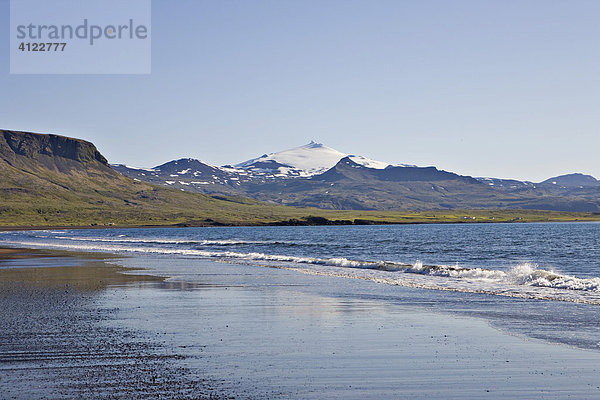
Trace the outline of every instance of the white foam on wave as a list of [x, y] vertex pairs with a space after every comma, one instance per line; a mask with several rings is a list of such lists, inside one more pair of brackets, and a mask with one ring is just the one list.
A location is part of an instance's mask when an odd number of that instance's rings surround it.
[[508, 279], [514, 283], [524, 285], [562, 289], [600, 292], [600, 278], [580, 278], [561, 274], [553, 271], [549, 271], [537, 268], [536, 264], [525, 263], [512, 268], [507, 274]]
[[600, 278], [580, 278], [561, 274], [557, 272], [540, 269], [536, 264], [530, 263], [525, 263], [517, 265], [506, 271], [478, 268], [466, 268], [458, 266], [446, 266], [442, 265], [432, 266], [425, 266], [418, 260], [407, 272], [419, 273], [434, 276], [439, 276], [452, 278], [476, 280], [488, 282], [495, 282], [516, 285], [540, 287], [552, 288], [569, 290], [590, 291], [600, 292]]
[[600, 305], [600, 295], [596, 292], [561, 290], [557, 288], [526, 286], [511, 286], [503, 284], [485, 285], [472, 281], [465, 280], [451, 283], [427, 279], [413, 279], [423, 277], [420, 275], [404, 274], [394, 277], [385, 277], [373, 275], [356, 274], [352, 272], [340, 271], [320, 271], [312, 269], [289, 267], [277, 267], [307, 274], [314, 275], [345, 278], [366, 280], [381, 284], [400, 286], [421, 289], [455, 292], [484, 294], [498, 296], [527, 299], [560, 301], [587, 304]]
[[100, 238], [78, 237], [59, 236], [53, 237], [56, 239], [89, 242], [121, 243], [133, 243], [156, 244], [187, 244], [208, 246], [209, 245], [220, 245], [224, 246], [229, 245], [234, 245], [272, 243], [274, 242], [260, 241], [254, 241], [230, 239], [216, 240], [210, 240], [170, 239], [152, 238], [148, 239], [138, 238], [124, 239], [124, 235], [119, 235], [119, 238]]
[[[21, 246], [58, 248], [85, 251], [97, 251], [126, 253], [130, 252], [185, 256], [215, 259], [218, 261], [237, 262], [254, 265], [265, 262], [270, 263], [263, 266], [295, 270], [311, 274], [370, 280], [378, 283], [430, 289], [493, 294], [514, 297], [546, 299], [596, 304], [600, 304], [600, 278], [580, 278], [538, 268], [535, 264], [528, 263], [520, 264], [506, 271], [480, 268], [467, 268], [456, 265], [425, 265], [420, 261], [410, 264], [388, 261], [363, 261], [340, 257], [329, 258], [307, 257], [249, 252], [221, 251], [129, 245], [137, 242], [161, 244], [169, 241], [162, 239], [154, 241], [150, 239], [108, 239], [98, 240], [94, 239], [85, 244], [73, 243], [47, 243], [18, 241], [13, 244]], [[174, 243], [191, 243], [187, 241], [170, 241]], [[564, 294], [567, 292], [580, 293], [575, 295]], [[211, 241], [217, 243], [232, 241]], [[65, 236], [63, 239], [74, 240]]]

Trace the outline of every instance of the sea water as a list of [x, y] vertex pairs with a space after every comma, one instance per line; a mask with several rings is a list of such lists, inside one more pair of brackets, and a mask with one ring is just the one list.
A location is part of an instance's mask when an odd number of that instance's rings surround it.
[[[132, 256], [125, 264], [136, 267], [145, 266], [174, 279], [194, 280], [194, 268], [202, 268], [203, 263], [194, 264], [194, 259], [238, 265], [242, 273], [236, 282], [241, 284], [252, 276], [247, 267], [261, 268], [260, 278], [268, 284], [269, 269], [284, 269], [314, 279], [304, 290], [324, 296], [353, 298], [482, 318], [497, 328], [516, 334], [589, 349], [600, 349], [600, 223], [538, 223], [532, 224], [479, 224], [287, 227], [227, 227], [61, 230], [2, 232], [0, 238], [1, 245], [115, 253]], [[176, 260], [187, 260], [185, 278], [176, 276], [182, 273], [168, 269], [168, 264]], [[318, 284], [322, 279], [337, 277], [335, 287]]]

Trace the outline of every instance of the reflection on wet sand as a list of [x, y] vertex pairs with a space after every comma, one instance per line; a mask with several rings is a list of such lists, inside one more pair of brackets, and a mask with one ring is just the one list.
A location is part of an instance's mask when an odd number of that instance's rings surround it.
[[19, 283], [43, 288], [66, 289], [82, 291], [95, 291], [102, 290], [111, 285], [127, 284], [137, 282], [152, 282], [161, 281], [165, 278], [139, 274], [131, 275], [123, 274], [132, 270], [99, 261], [88, 261], [79, 266], [26, 268], [20, 269], [0, 269], [0, 281], [3, 285], [7, 285]]
[[[219, 398], [209, 382], [174, 362], [187, 357], [169, 348], [153, 334], [134, 329], [123, 328], [118, 322], [118, 307], [106, 307], [101, 300], [102, 294], [111, 288], [146, 285], [165, 280], [164, 278], [141, 274], [128, 275], [133, 270], [102, 262], [99, 256], [85, 257], [81, 255], [22, 249], [0, 249], [0, 318], [2, 325], [0, 332], [0, 397], [9, 399], [74, 398], [124, 398], [131, 399], [154, 398]], [[27, 266], [19, 269], [25, 259]]]

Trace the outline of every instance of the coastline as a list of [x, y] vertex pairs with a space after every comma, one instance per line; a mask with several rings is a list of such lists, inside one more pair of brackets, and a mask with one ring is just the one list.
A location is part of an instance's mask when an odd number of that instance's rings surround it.
[[[550, 223], [600, 222], [600, 213], [569, 213], [537, 211], [531, 216], [532, 211], [523, 210], [524, 217], [515, 217], [516, 211], [510, 209], [510, 217], [504, 216], [500, 218], [490, 217], [472, 217], [471, 213], [488, 213], [484, 210], [465, 210], [464, 212], [454, 211], [452, 218], [432, 217], [426, 216], [429, 212], [406, 217], [407, 220], [356, 218], [352, 220], [346, 219], [330, 219], [319, 216], [310, 216], [276, 221], [251, 223], [247, 222], [209, 221], [193, 221], [162, 224], [117, 224], [111, 223], [103, 225], [95, 223], [87, 225], [70, 225], [66, 224], [46, 225], [0, 225], [0, 232], [5, 231], [84, 229], [160, 228], [215, 227], [246, 227], [269, 226], [323, 226], [334, 225], [338, 226], [359, 225], [415, 225], [438, 224], [515, 224], [552, 222]], [[504, 211], [492, 210], [491, 215], [496, 212], [502, 213]], [[571, 214], [577, 214], [576, 218]]]
[[126, 329], [116, 320], [118, 309], [104, 307], [101, 300], [104, 293], [111, 288], [122, 288], [158, 284], [165, 279], [136, 269], [126, 268], [114, 264], [115, 255], [3, 247], [0, 251], [0, 305], [3, 327], [0, 337], [0, 390], [2, 399], [91, 398], [107, 398], [141, 399], [150, 397], [220, 399], [211, 383], [192, 375], [184, 366], [173, 364], [173, 360], [186, 358], [184, 354], [169, 352], [163, 343], [148, 333], [136, 328]]
[[[49, 258], [45, 250], [17, 249], [0, 251], [2, 273], [21, 279], [20, 283], [2, 278], [0, 297], [9, 329], [4, 331], [0, 353], [2, 376], [0, 386], [10, 399], [27, 392], [29, 398], [91, 397], [144, 398], [158, 393], [167, 398], [305, 398], [310, 399], [357, 398], [473, 399], [488, 398], [564, 398], [566, 394], [579, 398], [593, 398], [600, 395], [598, 372], [600, 353], [508, 334], [490, 326], [485, 319], [453, 315], [413, 306], [350, 295], [375, 287], [367, 282], [346, 282], [342, 278], [309, 276], [291, 271], [188, 259], [145, 257], [130, 257], [103, 263], [104, 253], [91, 260], [84, 255], [62, 251]], [[79, 265], [59, 266], [69, 255], [79, 260]], [[350, 284], [357, 291], [328, 290]], [[394, 288], [410, 297], [411, 289]], [[54, 279], [38, 274], [44, 268]], [[73, 284], [73, 277], [85, 284]]]

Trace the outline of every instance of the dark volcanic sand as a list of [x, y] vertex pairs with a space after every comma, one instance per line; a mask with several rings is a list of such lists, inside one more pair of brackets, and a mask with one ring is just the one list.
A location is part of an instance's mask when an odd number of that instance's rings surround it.
[[[307, 275], [293, 271], [238, 264], [218, 263], [200, 259], [143, 255], [118, 259], [118, 263], [142, 272], [119, 273], [132, 270], [101, 261], [108, 256], [19, 250], [7, 253], [0, 264], [0, 399], [70, 398], [117, 399], [164, 398], [172, 399], [223, 398], [232, 393], [239, 399], [424, 399], [452, 400], [507, 399], [600, 399], [599, 353], [512, 335], [491, 328], [485, 320], [435, 313], [421, 307], [403, 306], [414, 301], [417, 290], [376, 285], [359, 280]], [[165, 281], [146, 274], [149, 269], [154, 274], [171, 278]], [[431, 291], [430, 296], [446, 295]]]
[[[225, 397], [215, 394], [215, 385], [180, 365], [185, 358], [148, 333], [124, 329], [109, 323], [118, 310], [99, 307], [97, 303], [98, 293], [110, 285], [149, 284], [162, 278], [140, 275], [124, 275], [119, 272], [125, 269], [81, 256], [72, 258], [64, 253], [26, 250], [0, 249], [0, 399], [86, 398], [129, 399], [148, 398], [175, 398], [188, 399]], [[56, 266], [36, 269], [36, 265], [51, 265], [71, 264], [66, 267]]]

